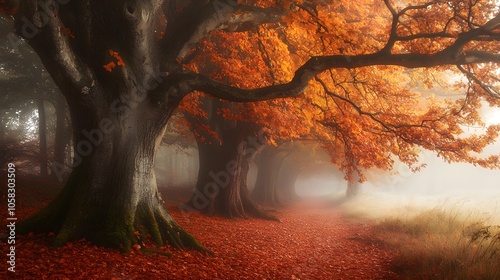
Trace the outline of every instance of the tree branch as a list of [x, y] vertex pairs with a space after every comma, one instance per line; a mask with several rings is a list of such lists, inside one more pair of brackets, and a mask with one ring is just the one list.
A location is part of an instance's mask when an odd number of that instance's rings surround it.
[[486, 93], [495, 98], [500, 98], [500, 92], [496, 90], [492, 87], [486, 84], [479, 79], [475, 74], [459, 65], [458, 64], [458, 69], [471, 80], [478, 84]]
[[193, 90], [198, 90], [219, 98], [231, 101], [242, 102], [248, 102], [266, 100], [285, 97], [295, 96], [303, 92], [307, 86], [310, 80], [320, 73], [327, 70], [336, 68], [351, 69], [370, 66], [385, 65], [400, 66], [408, 68], [415, 68], [432, 67], [448, 65], [463, 65], [473, 63], [487, 63], [489, 62], [500, 63], [500, 54], [493, 54], [474, 51], [469, 51], [457, 56], [452, 48], [431, 55], [423, 54], [390, 54], [382, 52], [378, 52], [373, 54], [349, 56], [338, 55], [313, 57], [297, 70], [293, 79], [289, 83], [275, 85], [254, 89], [243, 89], [225, 84], [200, 74], [193, 73], [171, 74], [170, 78], [176, 80], [182, 87], [185, 94]]
[[172, 59], [181, 59], [187, 55], [199, 41], [208, 36], [210, 32], [221, 30], [236, 32], [247, 31], [266, 23], [279, 22], [285, 11], [277, 7], [265, 8], [256, 7], [239, 4], [234, 4], [230, 1], [213, 0], [211, 1], [192, 1], [177, 18], [178, 19], [168, 23], [164, 38], [161, 44], [163, 52]]
[[[64, 30], [64, 26], [55, 11], [45, 10], [40, 10], [41, 4], [37, 0], [21, 1], [16, 17], [16, 30], [18, 35], [26, 39], [28, 43], [34, 47], [49, 72], [64, 77], [59, 81], [64, 80], [65, 86], [77, 90], [87, 87], [89, 89], [94, 79], [86, 66], [77, 59], [71, 47], [69, 35], [60, 30]], [[80, 92], [84, 95], [89, 92]]]

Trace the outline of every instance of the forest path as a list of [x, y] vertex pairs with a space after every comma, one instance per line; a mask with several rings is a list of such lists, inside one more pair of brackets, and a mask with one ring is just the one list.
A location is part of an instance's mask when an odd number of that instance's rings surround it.
[[[156, 279], [367, 279], [397, 279], [397, 275], [391, 270], [391, 263], [397, 252], [370, 237], [371, 225], [344, 219], [340, 210], [332, 207], [321, 207], [323, 204], [303, 205], [281, 209], [276, 214], [283, 222], [266, 221], [257, 219], [244, 219], [232, 220], [182, 212], [170, 202], [169, 210], [176, 221], [195, 237], [208, 249], [214, 252], [213, 257], [192, 251], [182, 251], [164, 247], [159, 249], [173, 254], [169, 257], [157, 254], [147, 255], [140, 251], [133, 251], [127, 254], [121, 254], [115, 249], [107, 249], [91, 245], [88, 241], [82, 240], [71, 242], [60, 248], [50, 247], [51, 236], [40, 235], [16, 236], [16, 274], [8, 273], [5, 266], [0, 272], [0, 279]], [[21, 203], [17, 218], [22, 219], [39, 209], [49, 200], [42, 196], [43, 203], [29, 204]], [[8, 245], [0, 241], [1, 248], [6, 257]], [[1, 213], [0, 218], [5, 221], [7, 217]]]
[[215, 253], [214, 257], [206, 259], [192, 267], [192, 278], [225, 279], [398, 279], [397, 275], [391, 270], [391, 262], [396, 253], [382, 243], [370, 237], [371, 225], [345, 220], [338, 209], [302, 206], [278, 210], [277, 214], [282, 223], [252, 219], [229, 220], [215, 217], [206, 217], [196, 213], [184, 214], [172, 208], [173, 217], [203, 244]]

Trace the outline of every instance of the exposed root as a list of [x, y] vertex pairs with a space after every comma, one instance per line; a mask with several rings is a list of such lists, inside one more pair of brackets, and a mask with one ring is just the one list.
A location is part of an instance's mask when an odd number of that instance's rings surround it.
[[261, 219], [279, 222], [281, 222], [281, 220], [276, 216], [269, 213], [268, 212], [261, 209], [253, 203], [250, 204], [252, 205], [246, 205], [247, 212], [251, 213], [254, 216]]
[[146, 248], [142, 247], [141, 250], [145, 255], [151, 255], [155, 254], [160, 255], [167, 257], [172, 257], [173, 254], [171, 253], [156, 249]]
[[81, 238], [86, 238], [94, 244], [106, 247], [116, 248], [123, 252], [129, 252], [134, 244], [143, 243], [138, 239], [137, 231], [142, 236], [150, 235], [157, 246], [168, 244], [174, 248], [181, 249], [193, 249], [200, 252], [211, 253], [201, 245], [198, 241], [179, 226], [172, 218], [162, 204], [156, 203], [155, 207], [144, 204], [138, 204], [135, 215], [133, 215], [111, 210], [106, 214], [107, 218], [103, 220], [102, 213], [88, 209], [84, 211], [75, 211], [76, 204], [80, 202], [73, 199], [71, 207], [69, 202], [72, 198], [72, 193], [62, 191], [56, 199], [44, 208], [29, 218], [19, 223], [17, 229], [19, 234], [27, 234], [31, 232], [40, 233], [56, 233], [53, 242], [54, 247], [62, 246], [69, 241]]
[[213, 203], [208, 204], [205, 208], [201, 209], [197, 209], [193, 207], [192, 201], [189, 201], [179, 206], [179, 210], [187, 212], [198, 212], [208, 216], [218, 216], [225, 217], [231, 219], [239, 219], [237, 218], [247, 219], [251, 216], [260, 219], [281, 222], [281, 220], [276, 216], [269, 213], [271, 211], [263, 210], [261, 209], [250, 200], [246, 198], [239, 206], [235, 205], [231, 206], [218, 207], [214, 207]]
[[18, 234], [27, 234], [31, 232], [35, 233], [50, 232], [54, 232], [58, 231], [61, 227], [65, 219], [68, 212], [69, 206], [68, 198], [72, 195], [67, 186], [61, 191], [55, 199], [42, 209], [28, 218], [24, 220], [19, 222], [16, 226], [16, 230]]
[[191, 249], [203, 252], [209, 252], [197, 240], [179, 226], [170, 216], [162, 204], [159, 204], [157, 208], [154, 210], [143, 204], [139, 204], [135, 222], [136, 228], [140, 228], [143, 235], [150, 234], [154, 242], [159, 246], [167, 243], [174, 248], [179, 249]]

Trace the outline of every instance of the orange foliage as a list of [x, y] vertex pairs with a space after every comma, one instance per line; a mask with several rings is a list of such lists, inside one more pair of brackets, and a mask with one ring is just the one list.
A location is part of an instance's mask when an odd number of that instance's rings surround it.
[[[318, 141], [330, 154], [333, 162], [346, 172], [348, 178], [366, 168], [376, 167], [387, 170], [394, 165], [394, 156], [415, 170], [421, 167], [418, 160], [420, 148], [436, 151], [444, 160], [467, 162], [491, 168], [500, 168], [498, 157], [478, 158], [476, 153], [497, 138], [499, 127], [484, 128], [480, 136], [468, 134], [464, 127], [482, 125], [480, 114], [481, 100], [486, 100], [494, 105], [500, 105], [499, 100], [487, 96], [478, 85], [464, 81], [464, 75], [454, 67], [444, 67], [412, 70], [393, 66], [379, 66], [350, 69], [335, 69], [320, 74], [310, 84], [304, 95], [296, 98], [235, 105], [220, 112], [228, 119], [254, 122], [272, 132], [271, 139], [309, 139]], [[240, 88], [256, 88], [291, 81], [296, 69], [311, 57], [336, 54], [351, 55], [369, 54], [382, 50], [388, 42], [392, 21], [391, 12], [382, 1], [325, 1], [312, 8], [306, 2], [288, 3], [283, 6], [291, 8], [281, 23], [263, 25], [254, 31], [233, 33], [216, 31], [198, 45], [200, 54], [184, 66]], [[438, 1], [421, 9], [410, 8], [400, 16], [396, 32], [402, 40], [395, 43], [392, 53], [433, 53], [449, 45], [458, 34], [471, 28], [464, 18], [471, 17], [478, 24], [483, 24], [493, 16], [483, 11], [493, 11], [493, 1], [476, 1], [473, 6], [465, 5], [463, 1]], [[495, 83], [497, 64], [475, 66], [469, 70], [486, 82]], [[448, 34], [431, 40], [418, 38], [415, 34], [432, 34], [441, 32]], [[475, 42], [490, 50], [500, 51], [498, 42]], [[261, 7], [276, 5], [275, 1], [249, 1]], [[189, 104], [195, 104], [190, 97], [183, 102], [183, 108], [190, 112]], [[398, 2], [390, 4], [398, 11], [404, 11], [403, 3]], [[425, 1], [418, 1], [414, 5], [425, 5]]]
[[109, 54], [114, 58], [116, 59], [118, 67], [119, 66], [123, 66], [125, 65], [122, 59], [118, 53], [119, 52], [112, 51], [114, 50], [109, 50]]
[[102, 66], [104, 67], [106, 71], [110, 72], [114, 71], [112, 70], [118, 66], [125, 66], [125, 65], [122, 59], [118, 53], [112, 50], [109, 50], [109, 54], [113, 59], [114, 57], [115, 61], [112, 61]]
[[116, 67], [116, 63], [115, 62], [111, 62], [107, 64], [106, 63], [103, 67], [107, 70], [105, 71], [112, 72], [112, 70]]

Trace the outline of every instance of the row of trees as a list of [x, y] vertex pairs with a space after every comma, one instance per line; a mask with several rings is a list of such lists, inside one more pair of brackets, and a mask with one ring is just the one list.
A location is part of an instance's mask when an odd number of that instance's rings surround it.
[[[462, 128], [467, 125], [481, 124], [479, 109], [483, 103], [499, 106], [497, 70], [500, 59], [500, 15], [495, 1], [417, 1], [412, 4], [389, 1], [228, 1], [215, 0], [197, 1], [58, 1], [0, 1], [1, 10], [14, 18], [17, 33], [33, 47], [68, 102], [73, 132], [75, 165], [64, 189], [50, 205], [20, 225], [20, 232], [57, 232], [55, 244], [60, 245], [71, 239], [85, 237], [98, 244], [129, 250], [137, 240], [134, 232], [138, 229], [151, 236], [157, 244], [169, 243], [174, 246], [201, 249], [201, 245], [172, 220], [159, 196], [153, 169], [155, 155], [171, 117], [181, 105], [194, 133], [207, 141], [199, 140], [200, 164], [197, 192], [210, 192], [210, 201], [202, 210], [231, 216], [266, 215], [253, 204], [245, 186], [248, 159], [259, 147], [249, 146], [248, 136], [259, 138], [259, 131], [267, 132], [256, 146], [269, 143], [275, 145], [298, 139], [318, 142], [349, 179], [364, 179], [362, 170], [369, 168], [390, 169], [396, 158], [417, 171], [419, 148], [435, 151], [445, 160], [467, 162], [491, 168], [499, 168], [499, 157], [479, 158], [476, 154], [498, 137], [498, 127], [488, 127], [482, 135], [467, 135]], [[210, 173], [224, 171], [227, 187], [213, 187], [214, 180]], [[439, 86], [439, 90], [455, 93], [456, 98], [444, 99], [432, 94], [432, 89]], [[227, 105], [217, 99], [248, 103]], [[261, 162], [264, 166], [270, 162], [263, 150]], [[206, 131], [216, 132], [217, 139], [208, 139]], [[200, 92], [210, 95], [215, 99], [205, 99]], [[190, 204], [196, 207], [195, 194]]]

